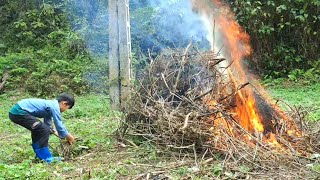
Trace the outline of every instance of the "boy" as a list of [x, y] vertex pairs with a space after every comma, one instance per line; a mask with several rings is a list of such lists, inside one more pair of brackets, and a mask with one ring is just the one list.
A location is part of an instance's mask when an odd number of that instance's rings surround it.
[[[69, 134], [62, 121], [60, 112], [61, 113], [73, 107], [75, 103], [73, 96], [66, 94], [60, 94], [57, 98], [53, 100], [37, 99], [33, 98], [29, 99], [23, 99], [13, 106], [9, 113], [9, 117], [13, 122], [22, 126], [31, 131], [32, 139], [32, 146], [35, 153], [38, 158], [47, 162], [48, 163], [52, 162], [56, 158], [54, 158], [49, 150], [48, 143], [50, 133], [56, 134], [61, 138], [65, 138], [68, 140], [69, 144], [73, 144], [75, 140], [73, 136]], [[52, 127], [52, 117], [56, 129], [55, 131]], [[43, 122], [36, 118], [44, 118]], [[57, 159], [60, 160], [59, 156]]]

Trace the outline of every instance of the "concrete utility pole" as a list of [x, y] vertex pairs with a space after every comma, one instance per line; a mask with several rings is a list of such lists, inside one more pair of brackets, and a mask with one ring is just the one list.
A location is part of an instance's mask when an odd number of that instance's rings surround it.
[[109, 12], [109, 79], [111, 83], [110, 86], [110, 92], [111, 104], [113, 109], [118, 110], [123, 106], [122, 102], [127, 98], [130, 91], [131, 73], [131, 44], [130, 27], [129, 4], [129, 0], [108, 0]]

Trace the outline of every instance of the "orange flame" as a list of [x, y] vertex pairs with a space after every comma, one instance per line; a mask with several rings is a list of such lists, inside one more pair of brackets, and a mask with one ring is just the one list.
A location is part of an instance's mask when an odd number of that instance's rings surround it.
[[238, 94], [236, 101], [236, 107], [234, 110], [238, 116], [236, 117], [239, 121], [242, 127], [251, 132], [252, 132], [256, 131], [261, 133], [262, 132], [264, 131], [264, 127], [262, 123], [255, 107], [255, 100], [256, 99], [252, 98], [252, 94], [249, 94], [249, 96], [245, 98], [242, 93], [243, 92], [239, 91]]
[[[242, 64], [243, 62], [243, 58], [251, 54], [252, 50], [250, 44], [250, 37], [235, 20], [234, 15], [227, 5], [219, 0], [212, 0], [208, 5], [208, 0], [191, 0], [195, 10], [204, 17], [204, 21], [207, 26], [207, 28], [210, 35], [212, 31], [212, 37], [208, 37], [214, 51], [216, 52], [222, 47], [214, 47], [214, 41], [218, 40], [219, 42], [223, 44], [223, 48], [222, 52], [223, 56], [230, 60], [229, 64], [224, 64], [224, 66], [229, 67], [227, 70], [227, 75], [230, 81], [236, 86], [240, 86], [249, 82], [246, 73], [246, 71]], [[262, 115], [260, 115], [256, 104], [256, 99], [253, 91], [250, 86], [245, 86], [239, 90], [238, 88], [235, 98], [235, 107], [232, 111], [236, 114], [234, 118], [237, 120], [242, 127], [253, 134], [268, 134], [263, 139], [270, 144], [274, 146], [280, 146], [275, 135], [271, 132], [266, 132], [265, 125], [263, 124]], [[219, 119], [215, 119], [215, 126], [217, 122], [219, 125], [223, 124], [221, 118]], [[298, 134], [297, 130], [292, 133]], [[215, 103], [211, 101], [211, 105]]]
[[[222, 38], [222, 42], [225, 47], [224, 56], [228, 56], [228, 58], [232, 60], [231, 68], [228, 73], [230, 78], [236, 85], [240, 85], [248, 82], [241, 60], [246, 56], [250, 55], [252, 50], [249, 43], [250, 39], [249, 35], [245, 33], [239, 24], [235, 21], [234, 16], [231, 12], [228, 6], [217, 0], [213, 0], [214, 6], [215, 4], [220, 11], [219, 11], [213, 15], [215, 19], [217, 30]], [[256, 131], [260, 133], [264, 131], [264, 127], [261, 121], [259, 114], [257, 113], [254, 96], [252, 90], [248, 88], [238, 91], [236, 102], [236, 107], [234, 110], [237, 114], [236, 118], [243, 127], [251, 132], [255, 132]]]

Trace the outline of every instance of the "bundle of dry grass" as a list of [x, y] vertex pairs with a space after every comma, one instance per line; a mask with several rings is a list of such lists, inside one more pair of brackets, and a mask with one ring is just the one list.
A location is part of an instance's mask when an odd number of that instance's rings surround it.
[[[305, 165], [315, 163], [320, 160], [310, 158], [312, 154], [319, 154], [320, 146], [316, 133], [320, 130], [312, 130], [306, 123], [300, 130], [304, 129], [304, 136], [295, 136], [286, 134], [286, 128], [297, 122], [288, 122], [276, 117], [276, 123], [273, 128], [278, 143], [265, 141], [261, 134], [252, 134], [238, 124], [231, 110], [234, 106], [234, 98], [238, 91], [250, 84], [246, 83], [235, 87], [234, 83], [230, 82], [225, 72], [229, 66], [223, 67], [219, 64], [225, 60], [212, 53], [200, 53], [190, 45], [183, 51], [174, 51], [161, 54], [148, 66], [141, 77], [137, 79], [138, 83], [135, 87], [130, 99], [126, 103], [125, 110], [127, 114], [126, 120], [120, 128], [121, 131], [142, 137], [168, 149], [179, 149], [181, 153], [193, 151], [196, 159], [198, 153], [203, 157], [212, 157], [217, 151], [222, 152], [225, 160], [224, 162], [231, 170], [235, 170], [239, 164], [245, 164], [257, 173], [255, 178], [265, 178], [275, 175], [284, 178], [303, 178], [307, 175], [313, 177], [317, 175]], [[271, 136], [271, 134], [264, 134], [263, 136]], [[219, 120], [223, 123], [215, 123]]]
[[60, 139], [60, 145], [58, 149], [58, 152], [62, 153], [59, 155], [61, 156], [66, 160], [72, 159], [73, 157], [73, 149], [74, 149], [73, 145], [70, 145], [68, 141], [66, 140], [68, 139]]
[[60, 139], [59, 142], [60, 142], [58, 148], [57, 146], [56, 150], [60, 157], [63, 157], [64, 160], [71, 160], [78, 156], [84, 152], [89, 150], [91, 149], [87, 146], [83, 145], [83, 143], [82, 139], [78, 138], [76, 138], [76, 142], [72, 144], [69, 143], [67, 139]]

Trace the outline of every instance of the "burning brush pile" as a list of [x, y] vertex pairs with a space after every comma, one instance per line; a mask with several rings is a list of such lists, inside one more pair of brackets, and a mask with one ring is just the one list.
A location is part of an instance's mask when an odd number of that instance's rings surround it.
[[314, 172], [306, 165], [319, 162], [319, 158], [312, 158], [320, 154], [319, 127], [311, 129], [308, 123], [300, 119], [282, 112], [278, 106], [270, 103], [248, 79], [243, 77], [246, 81], [239, 81], [234, 72], [239, 71], [232, 62], [228, 64], [226, 59], [217, 57], [213, 52], [200, 53], [190, 45], [184, 51], [172, 51], [164, 53], [154, 59], [137, 80], [138, 84], [135, 87], [126, 107], [127, 116], [122, 128], [132, 135], [140, 136], [170, 151], [179, 150], [179, 152], [199, 154], [203, 157], [213, 157], [215, 153], [223, 154], [224, 164], [232, 169], [236, 168], [241, 164], [246, 164], [261, 178], [273, 176], [285, 178], [303, 178], [307, 175], [314, 176]]

